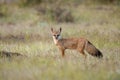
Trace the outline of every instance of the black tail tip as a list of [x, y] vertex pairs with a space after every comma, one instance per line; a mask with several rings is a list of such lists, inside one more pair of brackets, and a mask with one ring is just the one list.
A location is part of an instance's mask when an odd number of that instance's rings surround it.
[[96, 57], [101, 58], [103, 57], [103, 55], [99, 50], [96, 55]]

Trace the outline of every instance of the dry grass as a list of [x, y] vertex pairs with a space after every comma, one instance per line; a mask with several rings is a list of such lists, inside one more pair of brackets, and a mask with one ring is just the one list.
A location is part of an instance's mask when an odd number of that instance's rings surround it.
[[[74, 13], [76, 18], [77, 16], [78, 18], [78, 22], [76, 23], [68, 24], [64, 23], [58, 24], [50, 24], [55, 28], [63, 27], [62, 37], [84, 37], [91, 41], [96, 47], [100, 49], [103, 54], [103, 59], [97, 59], [89, 55], [88, 56], [86, 61], [84, 61], [84, 57], [77, 52], [73, 50], [67, 50], [66, 53], [66, 57], [62, 58], [60, 53], [56, 46], [53, 44], [52, 37], [50, 31], [50, 25], [47, 23], [36, 22], [38, 23], [34, 25], [29, 25], [27, 22], [14, 24], [9, 24], [5, 23], [0, 25], [0, 48], [1, 52], [3, 50], [9, 52], [17, 52], [24, 55], [29, 56], [27, 57], [20, 58], [16, 57], [10, 58], [3, 57], [5, 58], [0, 58], [0, 79], [3, 80], [56, 80], [107, 80], [119, 80], [120, 78], [120, 46], [120, 21], [119, 17], [120, 17], [117, 12], [118, 11], [118, 7], [112, 6], [104, 6], [100, 7], [100, 11], [99, 12], [98, 6], [92, 6], [88, 8], [88, 7], [81, 5], [76, 8], [77, 13]], [[113, 14], [114, 10], [116, 13]], [[107, 9], [109, 10], [104, 10]]]

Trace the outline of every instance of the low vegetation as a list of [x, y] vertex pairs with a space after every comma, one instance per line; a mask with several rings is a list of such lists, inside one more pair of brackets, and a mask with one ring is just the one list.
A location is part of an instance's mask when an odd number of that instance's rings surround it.
[[[90, 5], [83, 4], [79, 5], [70, 7], [70, 11], [75, 21], [66, 23], [64, 21], [62, 22], [57, 22], [48, 17], [52, 14], [50, 12], [49, 16], [46, 12], [45, 16], [43, 13], [39, 12], [40, 7], [19, 7], [15, 5], [11, 5], [16, 7], [10, 7], [4, 6], [5, 10], [0, 11], [0, 54], [6, 55], [7, 54], [12, 54], [16, 53], [20, 55], [20, 56], [16, 55], [12, 57], [4, 56], [4, 57], [0, 55], [0, 79], [3, 80], [58, 80], [119, 80], [120, 78], [120, 43], [120, 12], [119, 5], [99, 5], [92, 4]], [[72, 50], [67, 50], [65, 56], [66, 54], [65, 58], [62, 58], [60, 53], [58, 49], [54, 44], [52, 38], [50, 30], [51, 27], [58, 29], [60, 27], [62, 27], [63, 31], [62, 32], [62, 37], [68, 38], [69, 37], [84, 37], [91, 41], [103, 54], [103, 58], [102, 59], [98, 59], [87, 54], [87, 58], [85, 61], [83, 55], [79, 54], [79, 52]], [[3, 15], [1, 15], [2, 12]]]

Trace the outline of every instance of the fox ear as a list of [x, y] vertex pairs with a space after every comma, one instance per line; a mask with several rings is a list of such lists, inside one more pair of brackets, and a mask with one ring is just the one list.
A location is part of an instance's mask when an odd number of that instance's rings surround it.
[[51, 32], [53, 32], [53, 28], [51, 28]]
[[62, 29], [60, 26], [60, 31], [61, 33]]

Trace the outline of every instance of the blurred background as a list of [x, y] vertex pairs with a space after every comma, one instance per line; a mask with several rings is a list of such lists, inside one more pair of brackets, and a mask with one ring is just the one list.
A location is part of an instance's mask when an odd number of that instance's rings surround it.
[[[120, 80], [120, 0], [0, 0], [0, 80]], [[92, 43], [103, 53], [103, 59], [98, 59], [87, 54], [86, 62], [83, 56], [76, 51], [72, 50], [67, 50], [64, 58], [62, 58], [60, 52], [53, 42], [52, 37], [50, 30], [51, 26], [54, 29], [58, 29], [62, 26], [62, 34], [63, 38], [72, 37], [83, 37], [88, 39]]]
[[[99, 11], [98, 13], [102, 12], [103, 11], [111, 11], [113, 10], [112, 6], [120, 6], [120, 0], [0, 0], [0, 24], [4, 23], [8, 23], [15, 24], [19, 22], [20, 23], [25, 22], [30, 24], [43, 23], [47, 22], [60, 23], [64, 22], [67, 23], [78, 23], [90, 20], [94, 18], [94, 16], [89, 16], [89, 15], [87, 12], [85, 15], [84, 10], [84, 9], [88, 9], [89, 12], [92, 7], [92, 10], [98, 10], [95, 12]], [[115, 10], [113, 11], [113, 15], [114, 15], [120, 12]], [[112, 11], [111, 14], [112, 16]], [[108, 6], [109, 4], [109, 8]], [[107, 14], [106, 12], [105, 14]], [[90, 17], [87, 17], [88, 16]]]

